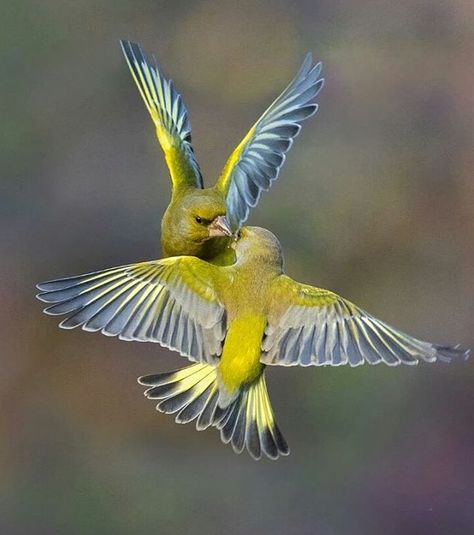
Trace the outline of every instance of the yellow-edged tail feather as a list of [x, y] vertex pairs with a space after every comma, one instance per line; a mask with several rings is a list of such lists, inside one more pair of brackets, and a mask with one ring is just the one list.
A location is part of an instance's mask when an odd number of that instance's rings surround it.
[[236, 453], [241, 453], [245, 448], [253, 458], [259, 460], [263, 455], [275, 460], [281, 455], [288, 455], [290, 451], [287, 443], [276, 423], [267, 390], [264, 374], [263, 372], [257, 379], [242, 388], [239, 395], [225, 411], [224, 416], [215, 424], [221, 433], [221, 440], [225, 443], [230, 443]]
[[254, 459], [260, 459], [263, 455], [275, 460], [281, 455], [289, 455], [289, 448], [275, 421], [269, 398], [263, 373], [251, 383], [242, 387], [236, 399], [225, 409], [218, 406], [219, 392], [216, 367], [206, 364], [197, 363], [175, 371], [146, 376], [137, 379], [140, 384], [149, 387], [145, 392], [146, 398], [158, 400], [157, 410], [169, 414], [176, 414], [175, 419], [176, 423], [187, 423], [195, 420], [197, 430], [202, 430], [212, 426], [220, 430], [221, 438], [224, 443], [230, 443], [236, 453], [241, 453], [245, 448]]
[[200, 431], [215, 423], [218, 395], [215, 368], [209, 365], [198, 363], [178, 370], [140, 377], [137, 381], [142, 385], [150, 387], [144, 392], [147, 399], [160, 400], [156, 407], [161, 412], [168, 414], [176, 414], [175, 419], [176, 423], [187, 423], [196, 420], [196, 428]]

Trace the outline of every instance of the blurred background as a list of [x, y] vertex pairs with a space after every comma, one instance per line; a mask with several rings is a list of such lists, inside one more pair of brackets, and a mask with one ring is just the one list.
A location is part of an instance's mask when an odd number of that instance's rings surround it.
[[323, 61], [326, 86], [320, 95], [320, 112], [306, 123], [290, 154], [278, 181], [252, 214], [249, 222], [271, 228], [282, 240], [288, 273], [299, 280], [333, 289], [402, 330], [432, 341], [474, 346], [474, 148], [474, 3], [470, 0], [333, 1], [214, 1], [174, 2], [154, 0], [3, 2], [0, 38], [2, 113], [0, 129], [1, 291], [0, 458], [0, 532], [7, 534], [122, 534], [151, 532], [162, 534], [466, 534], [474, 531], [473, 361], [393, 369], [381, 366], [352, 369], [271, 369], [267, 379], [277, 418], [293, 452], [276, 463], [235, 455], [213, 429], [198, 434], [191, 425], [179, 426], [144, 399], [137, 376], [184, 366], [186, 361], [155, 345], [127, 343], [88, 333], [59, 331], [55, 319], [43, 315], [34, 295], [37, 281], [158, 257], [160, 220], [169, 199], [169, 179], [153, 129], [118, 47], [120, 37], [141, 41], [148, 52], [156, 54], [165, 73], [173, 78], [190, 111], [195, 149], [208, 184], [213, 183], [231, 150], [296, 71], [307, 50]]

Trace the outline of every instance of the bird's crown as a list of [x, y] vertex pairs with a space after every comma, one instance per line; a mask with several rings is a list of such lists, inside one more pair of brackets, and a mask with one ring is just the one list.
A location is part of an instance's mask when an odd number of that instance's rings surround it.
[[242, 260], [246, 261], [252, 259], [257, 259], [264, 262], [273, 264], [277, 267], [283, 267], [283, 256], [280, 242], [274, 234], [268, 230], [260, 227], [245, 226], [241, 228], [237, 235], [234, 245], [237, 261]]

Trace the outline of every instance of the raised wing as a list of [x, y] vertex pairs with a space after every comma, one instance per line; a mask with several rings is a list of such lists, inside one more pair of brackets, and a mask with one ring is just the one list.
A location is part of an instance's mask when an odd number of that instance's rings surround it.
[[285, 156], [301, 128], [301, 122], [315, 113], [318, 108], [315, 99], [325, 81], [320, 77], [321, 63], [314, 65], [311, 54], [308, 54], [296, 76], [253, 126], [228, 159], [216, 186], [225, 195], [227, 202], [227, 216], [234, 228], [238, 228], [247, 219], [250, 207], [256, 206], [262, 192], [268, 190], [273, 182], [277, 179], [281, 167], [285, 160]]
[[191, 127], [188, 117], [188, 113], [181, 96], [176, 90], [172, 82], [163, 77], [155, 59], [152, 65], [144, 53], [140, 45], [127, 41], [121, 41], [121, 46], [128, 65], [149, 113], [155, 125], [158, 140], [164, 152], [166, 161], [169, 169], [173, 185], [175, 188], [192, 186], [198, 188], [203, 188], [202, 176], [191, 142]]
[[418, 340], [395, 329], [372, 316], [348, 301], [329, 291], [298, 283], [285, 276], [276, 281], [274, 302], [279, 306], [269, 317], [265, 338], [262, 345], [262, 362], [269, 365], [334, 366], [347, 364], [355, 366], [365, 363], [376, 364], [382, 362], [391, 366], [402, 364], [417, 364], [420, 360], [428, 362], [449, 361], [454, 357], [469, 356], [469, 350], [462, 349], [458, 346], [452, 347], [438, 345]]
[[224, 308], [220, 303], [213, 284], [214, 278], [224, 276], [217, 267], [193, 257], [176, 257], [157, 261], [145, 262], [118, 267], [74, 277], [42, 283], [37, 286], [42, 292], [36, 297], [50, 305], [44, 312], [53, 315], [66, 315], [59, 327], [67, 329], [79, 327], [87, 331], [97, 332], [127, 340], [157, 342], [163, 346], [174, 350], [194, 361], [213, 363], [220, 354], [226, 330], [226, 320]]

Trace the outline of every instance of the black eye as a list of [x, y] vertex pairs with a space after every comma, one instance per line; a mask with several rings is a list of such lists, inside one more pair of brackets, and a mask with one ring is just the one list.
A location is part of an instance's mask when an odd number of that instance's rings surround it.
[[198, 224], [201, 224], [202, 222], [202, 218], [200, 216], [196, 216], [195, 219]]

